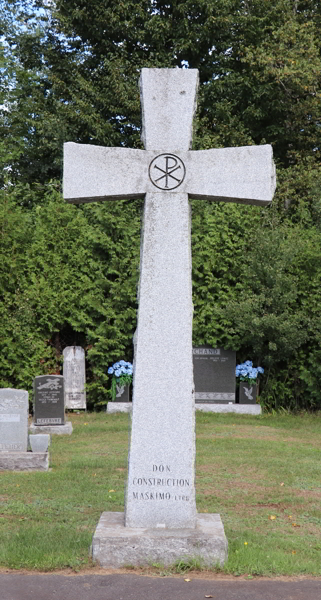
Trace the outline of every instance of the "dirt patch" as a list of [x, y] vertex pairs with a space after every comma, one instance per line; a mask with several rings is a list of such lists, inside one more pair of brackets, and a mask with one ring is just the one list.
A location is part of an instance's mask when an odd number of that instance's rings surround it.
[[[247, 573], [239, 576], [234, 576], [229, 574], [217, 573], [209, 571], [190, 571], [186, 574], [162, 573], [160, 576], [160, 572], [149, 568], [121, 569], [106, 569], [96, 566], [76, 572], [70, 569], [47, 571], [35, 571], [24, 569], [16, 570], [0, 567], [0, 574], [21, 575], [60, 575], [68, 577], [79, 577], [91, 575], [111, 575], [115, 574], [122, 575], [131, 574], [144, 577], [160, 578], [168, 577], [180, 579], [188, 577], [191, 580], [210, 580], [233, 581], [249, 581]], [[310, 580], [321, 581], [321, 577], [303, 576], [278, 576], [280, 577], [254, 576], [250, 580], [272, 581], [285, 582]]]
[[321, 503], [321, 490], [302, 490], [294, 488], [289, 488], [294, 495], [300, 497], [300, 496], [306, 498], [312, 498], [317, 500]]

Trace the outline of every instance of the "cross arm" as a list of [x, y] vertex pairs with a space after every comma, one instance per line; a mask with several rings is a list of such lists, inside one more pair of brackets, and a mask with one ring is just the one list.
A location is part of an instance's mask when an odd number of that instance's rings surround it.
[[143, 198], [146, 192], [146, 179], [144, 175], [148, 168], [148, 157], [144, 150], [121, 148], [112, 148], [79, 144], [69, 142], [64, 144], [64, 169], [63, 188], [65, 201], [72, 203], [83, 203], [101, 200], [106, 200]]
[[275, 166], [273, 160], [272, 146], [268, 145], [252, 146], [194, 151], [188, 152], [187, 163], [188, 182], [186, 182], [186, 190], [191, 198], [259, 205], [268, 205], [272, 200], [276, 185]]

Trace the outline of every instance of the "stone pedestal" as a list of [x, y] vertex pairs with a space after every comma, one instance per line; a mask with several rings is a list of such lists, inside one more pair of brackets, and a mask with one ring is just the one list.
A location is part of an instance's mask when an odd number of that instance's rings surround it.
[[231, 403], [233, 404], [196, 404], [196, 410], [204, 412], [221, 413], [249, 414], [252, 415], [262, 415], [262, 407], [258, 404], [237, 404]]
[[132, 411], [132, 402], [108, 402], [107, 406], [106, 411], [109, 414], [124, 413], [128, 413]]
[[[199, 402], [195, 404], [195, 410], [197, 411], [217, 413], [228, 413], [245, 414], [258, 415], [262, 414], [262, 410], [260, 404], [237, 404], [233, 403], [223, 404], [217, 404], [205, 403], [203, 404]], [[109, 402], [107, 406], [107, 414], [126, 413], [130, 413], [132, 410], [132, 402], [125, 403]]]
[[63, 425], [58, 425], [54, 426], [46, 425], [43, 426], [32, 423], [29, 428], [29, 432], [33, 434], [46, 434], [67, 435], [71, 435], [73, 429], [72, 424], [69, 420]]
[[49, 456], [48, 452], [0, 452], [0, 470], [21, 471], [48, 471], [49, 465]]
[[222, 566], [227, 558], [228, 545], [221, 519], [218, 514], [197, 514], [195, 528], [168, 529], [164, 528], [149, 529], [141, 527], [125, 527], [124, 520], [124, 513], [114, 512], [103, 512], [93, 537], [92, 548], [92, 554], [93, 560], [98, 562], [102, 567], [111, 568], [118, 568], [130, 565], [140, 566], [150, 564], [154, 562], [168, 566], [183, 558], [199, 560], [204, 566], [211, 567], [217, 565]]

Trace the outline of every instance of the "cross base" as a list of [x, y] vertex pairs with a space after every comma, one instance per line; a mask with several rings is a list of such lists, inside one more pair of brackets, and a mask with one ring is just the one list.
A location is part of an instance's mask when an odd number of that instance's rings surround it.
[[124, 526], [124, 513], [116, 512], [103, 512], [93, 537], [91, 551], [93, 560], [98, 562], [103, 568], [118, 568], [128, 566], [141, 566], [156, 563], [168, 566], [180, 560], [189, 559], [199, 560], [203, 566], [211, 567], [216, 565], [223, 566], [227, 556], [228, 545], [221, 519], [219, 514], [198, 514], [196, 518], [196, 527], [192, 529], [158, 529], [132, 528]]

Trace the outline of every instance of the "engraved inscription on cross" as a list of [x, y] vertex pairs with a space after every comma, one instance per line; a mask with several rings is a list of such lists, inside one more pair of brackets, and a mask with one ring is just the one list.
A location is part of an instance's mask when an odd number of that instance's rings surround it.
[[[145, 197], [141, 247], [138, 320], [134, 343], [134, 373], [132, 422], [126, 495], [125, 527], [176, 528], [195, 528], [197, 519], [194, 482], [195, 440], [194, 424], [195, 416], [192, 350], [192, 318], [193, 312], [191, 274], [190, 214], [189, 198], [263, 205], [271, 203], [275, 186], [275, 173], [271, 147], [267, 145], [195, 151], [190, 150], [198, 80], [198, 70], [180, 69], [143, 69], [140, 78], [143, 125], [142, 137], [145, 149], [107, 148], [70, 143], [64, 145], [64, 196], [67, 201], [77, 203]], [[166, 471], [168, 476], [160, 475]]]

